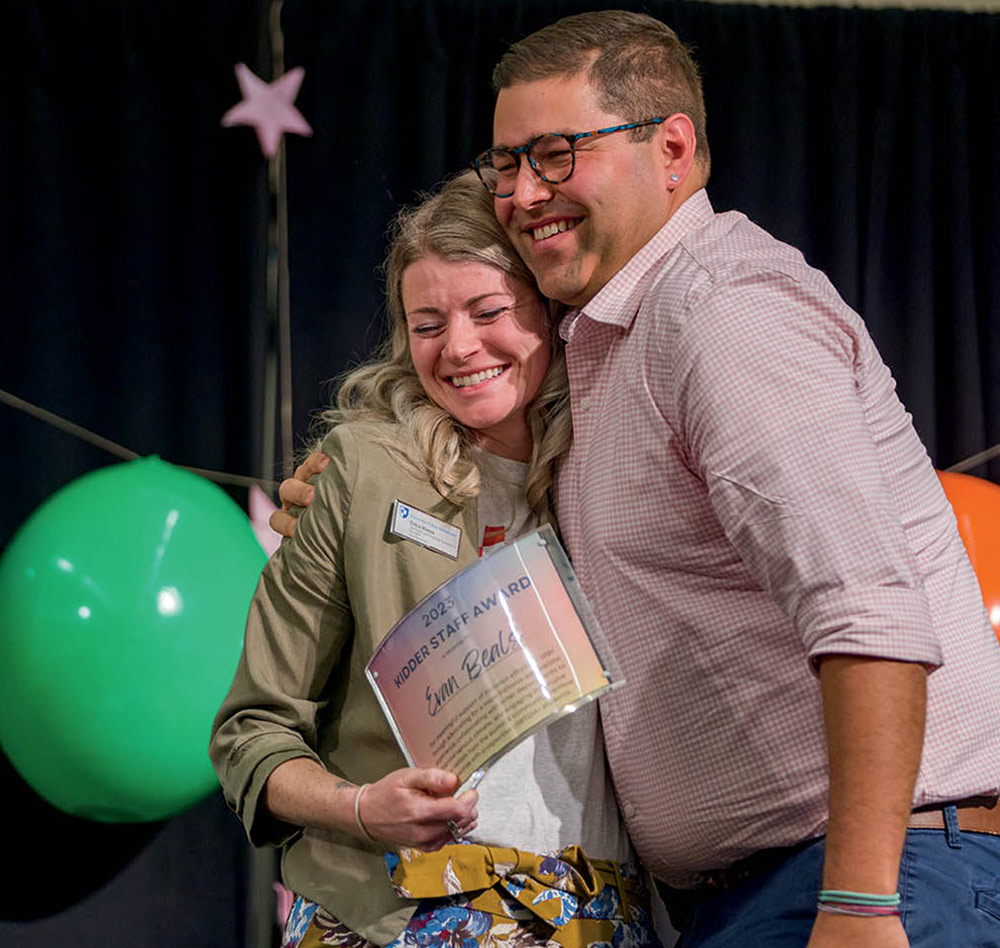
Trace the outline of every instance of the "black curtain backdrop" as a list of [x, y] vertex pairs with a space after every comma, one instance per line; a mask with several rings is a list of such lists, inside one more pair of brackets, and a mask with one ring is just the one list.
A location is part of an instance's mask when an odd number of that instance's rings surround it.
[[[267, 325], [258, 314], [263, 253], [264, 165], [251, 132], [220, 129], [220, 115], [240, 97], [232, 66], [240, 60], [257, 66], [266, 23], [257, 4], [241, 0], [156, 0], [15, 2], [4, 3], [0, 79], [0, 387], [131, 448], [182, 464], [249, 473], [257, 436], [255, 416]], [[242, 947], [246, 930], [246, 849], [241, 828], [217, 795], [165, 824], [101, 824], [65, 815], [42, 801], [0, 756], [0, 794], [4, 802], [7, 881], [0, 889], [0, 944], [26, 948], [63, 942], [96, 948], [103, 944]], [[38, 504], [70, 480], [116, 460], [110, 455], [0, 404], [0, 450], [5, 472], [0, 517], [0, 550]]]
[[[219, 128], [220, 115], [240, 97], [231, 68], [240, 60], [269, 78], [266, 0], [15, 0], [4, 9], [8, 54], [0, 62], [0, 386], [138, 451], [193, 466], [269, 475], [260, 466], [263, 360], [275, 342], [263, 306], [267, 213], [265, 165], [252, 130]], [[704, 73], [713, 164], [709, 193], [717, 210], [736, 208], [804, 252], [865, 317], [936, 464], [944, 468], [1000, 439], [1000, 15], [901, 10], [813, 9], [653, 0], [619, 5], [659, 15], [693, 46]], [[382, 332], [378, 268], [391, 215], [491, 141], [491, 66], [510, 42], [559, 16], [608, 5], [578, 0], [284, 0], [285, 69], [301, 64], [307, 72], [297, 104], [316, 132], [312, 139], [287, 138], [295, 432], [303, 444], [311, 416], [326, 400], [322, 383], [365, 355]], [[30, 947], [70, 939], [77, 945], [246, 945], [246, 849], [238, 823], [215, 797], [163, 825], [111, 826], [73, 819], [46, 807], [0, 759], [13, 876], [0, 901], [0, 943]], [[65, 483], [115, 459], [0, 404], [0, 448], [6, 473], [0, 516], [0, 549], [38, 504]], [[1000, 465], [971, 472], [1000, 481]]]

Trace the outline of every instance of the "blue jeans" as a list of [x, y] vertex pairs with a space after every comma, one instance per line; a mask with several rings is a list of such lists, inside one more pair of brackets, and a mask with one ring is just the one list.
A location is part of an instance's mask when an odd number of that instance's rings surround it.
[[[912, 948], [1000, 948], [1000, 837], [958, 831], [953, 806], [944, 809], [950, 830], [910, 829], [907, 834], [899, 875], [902, 921]], [[824, 855], [823, 838], [795, 849], [787, 858], [727, 890], [701, 895], [692, 901], [688, 922], [678, 918], [674, 924], [684, 926], [678, 948], [805, 948], [815, 916]]]

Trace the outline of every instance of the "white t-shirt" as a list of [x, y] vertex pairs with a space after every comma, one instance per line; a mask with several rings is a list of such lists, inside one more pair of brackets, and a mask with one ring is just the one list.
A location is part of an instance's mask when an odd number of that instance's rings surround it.
[[[596, 701], [559, 720], [517, 745], [490, 767], [479, 786], [479, 821], [470, 840], [541, 853], [551, 853], [573, 844], [582, 845], [590, 857], [625, 862], [631, 855], [631, 846], [617, 806], [606, 763]], [[483, 555], [538, 526], [538, 521], [523, 497], [529, 465], [488, 454], [481, 463], [482, 484], [478, 502], [480, 544]]]

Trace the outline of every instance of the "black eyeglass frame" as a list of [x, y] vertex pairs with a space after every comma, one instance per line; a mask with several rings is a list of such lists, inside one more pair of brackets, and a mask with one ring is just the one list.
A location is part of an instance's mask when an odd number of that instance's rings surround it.
[[[575, 171], [576, 155], [576, 141], [594, 136], [610, 134], [660, 124], [665, 121], [667, 117], [656, 117], [644, 120], [612, 126], [584, 132], [568, 134], [554, 132], [544, 133], [535, 137], [525, 144], [514, 148], [494, 147], [486, 150], [470, 162], [481, 182], [492, 196], [503, 199], [512, 196], [513, 190], [502, 194], [489, 183], [484, 175], [484, 168], [493, 166], [485, 163], [486, 159], [496, 153], [500, 153], [512, 156], [515, 163], [515, 180], [520, 171], [520, 155], [525, 154], [530, 167], [541, 180], [551, 184], [561, 184], [568, 180]], [[538, 141], [549, 137], [561, 137], [568, 143], [571, 157], [570, 167], [565, 176], [555, 179], [546, 176], [539, 168], [532, 156], [532, 149]]]

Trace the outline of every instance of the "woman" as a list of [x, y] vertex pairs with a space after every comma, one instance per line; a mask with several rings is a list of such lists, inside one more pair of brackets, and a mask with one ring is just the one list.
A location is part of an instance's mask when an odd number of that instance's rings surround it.
[[[315, 482], [315, 500], [263, 573], [251, 607], [240, 666], [213, 728], [211, 755], [226, 795], [255, 844], [282, 844], [284, 882], [298, 897], [286, 927], [286, 946], [486, 943], [655, 945], [645, 898], [608, 780], [594, 705], [571, 715], [519, 745], [491, 768], [477, 792], [452, 797], [458, 779], [440, 770], [407, 768], [363, 671], [382, 635], [432, 590], [494, 542], [504, 542], [550, 518], [547, 498], [554, 462], [569, 438], [565, 372], [550, 309], [495, 221], [489, 196], [470, 172], [398, 219], [385, 270], [392, 331], [378, 359], [350, 373], [341, 388], [322, 450], [332, 459]], [[385, 523], [397, 499], [462, 529], [458, 560], [388, 534]]]

